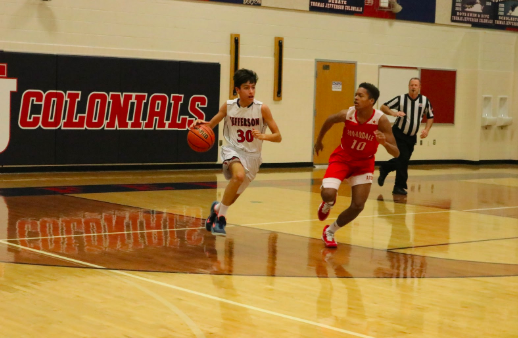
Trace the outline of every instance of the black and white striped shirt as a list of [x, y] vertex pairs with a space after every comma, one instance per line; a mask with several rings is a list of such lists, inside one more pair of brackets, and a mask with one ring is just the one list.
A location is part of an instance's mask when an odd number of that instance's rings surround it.
[[414, 101], [408, 94], [403, 94], [392, 99], [384, 104], [391, 109], [404, 112], [407, 116], [399, 117], [395, 120], [394, 125], [404, 133], [405, 135], [412, 136], [416, 135], [419, 129], [420, 123], [424, 114], [431, 120], [434, 116], [432, 106], [428, 98], [420, 94], [418, 96]]

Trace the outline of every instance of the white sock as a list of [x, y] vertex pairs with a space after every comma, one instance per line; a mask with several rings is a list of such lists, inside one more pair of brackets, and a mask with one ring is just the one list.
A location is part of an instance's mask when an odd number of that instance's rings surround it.
[[331, 233], [334, 234], [338, 229], [342, 228], [337, 225], [336, 221], [334, 222], [330, 225], [326, 231]]
[[220, 207], [220, 205], [221, 203], [220, 202], [218, 203], [214, 206], [214, 210], [217, 215]]
[[326, 213], [334, 206], [335, 202], [335, 201], [331, 202], [324, 202], [324, 205], [322, 209], [323, 212]]
[[226, 216], [226, 213], [229, 207], [230, 206], [227, 206], [220, 202], [218, 205], [219, 206], [218, 211], [218, 217], [223, 216], [227, 217]]

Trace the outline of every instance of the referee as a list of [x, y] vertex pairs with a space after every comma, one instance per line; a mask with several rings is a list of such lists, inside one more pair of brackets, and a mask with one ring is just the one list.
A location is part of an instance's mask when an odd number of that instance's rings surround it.
[[[432, 106], [428, 98], [420, 94], [421, 83], [419, 78], [411, 78], [409, 82], [409, 92], [394, 98], [382, 105], [381, 110], [385, 114], [397, 117], [392, 128], [400, 154], [399, 158], [394, 158], [385, 163], [380, 166], [380, 175], [378, 179], [378, 185], [383, 186], [387, 176], [391, 171], [396, 171], [396, 176], [394, 188], [392, 192], [394, 194], [407, 195], [408, 166], [417, 138], [417, 134], [423, 115], [426, 114], [427, 118], [426, 127], [421, 131], [420, 138], [426, 138], [433, 123], [434, 116]], [[395, 112], [391, 109], [398, 110]]]

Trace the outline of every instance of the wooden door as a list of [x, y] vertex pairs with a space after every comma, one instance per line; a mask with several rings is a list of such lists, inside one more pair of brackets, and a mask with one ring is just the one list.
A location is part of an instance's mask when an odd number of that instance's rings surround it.
[[[356, 64], [352, 63], [329, 62], [319, 61], [317, 64], [315, 108], [314, 141], [316, 140], [323, 124], [328, 116], [354, 105], [354, 96], [356, 84], [355, 73], [356, 75]], [[324, 149], [319, 155], [313, 154], [313, 164], [328, 164], [329, 157], [336, 147], [339, 145], [343, 129], [343, 124], [335, 124], [326, 134], [323, 141]]]

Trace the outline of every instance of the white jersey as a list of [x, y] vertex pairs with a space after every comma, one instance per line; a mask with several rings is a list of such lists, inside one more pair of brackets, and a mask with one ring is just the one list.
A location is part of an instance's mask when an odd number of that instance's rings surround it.
[[263, 102], [255, 100], [247, 107], [241, 107], [239, 104], [239, 99], [227, 100], [227, 114], [225, 118], [224, 125], [223, 135], [229, 145], [238, 150], [248, 153], [255, 153], [260, 155], [263, 141], [253, 137], [252, 129], [256, 129], [261, 133], [265, 133], [267, 125], [262, 116], [261, 110]]

